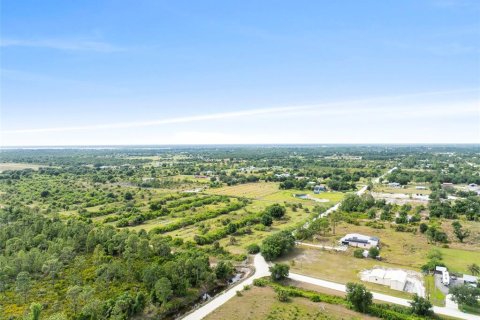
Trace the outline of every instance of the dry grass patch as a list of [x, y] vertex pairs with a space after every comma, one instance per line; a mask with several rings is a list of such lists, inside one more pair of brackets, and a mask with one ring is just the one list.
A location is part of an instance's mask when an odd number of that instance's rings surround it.
[[270, 287], [252, 287], [250, 290], [242, 291], [242, 296], [236, 296], [219, 308], [205, 318], [207, 320], [222, 320], [226, 319], [233, 320], [253, 320], [268, 319], [274, 320], [281, 319], [288, 320], [292, 319], [301, 320], [352, 319], [378, 319], [348, 309], [342, 306], [326, 304], [327, 303], [316, 303], [304, 298], [292, 298], [290, 302], [279, 302], [276, 297], [276, 293]]

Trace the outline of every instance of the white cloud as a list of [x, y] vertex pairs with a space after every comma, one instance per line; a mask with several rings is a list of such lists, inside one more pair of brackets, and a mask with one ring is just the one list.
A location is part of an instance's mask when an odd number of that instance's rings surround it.
[[60, 50], [71, 51], [84, 51], [107, 52], [123, 51], [124, 49], [105, 42], [89, 40], [79, 39], [74, 40], [58, 39], [38, 39], [34, 40], [28, 39], [8, 39], [1, 39], [0, 44], [1, 47], [23, 47], [44, 48]]

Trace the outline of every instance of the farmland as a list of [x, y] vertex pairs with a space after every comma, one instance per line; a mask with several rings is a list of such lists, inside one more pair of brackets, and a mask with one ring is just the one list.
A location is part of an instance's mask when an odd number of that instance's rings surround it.
[[[77, 152], [71, 149], [60, 152], [18, 150], [4, 151], [5, 169], [0, 175], [1, 230], [0, 235], [0, 270], [3, 276], [0, 299], [2, 317], [15, 319], [28, 315], [31, 304], [42, 303], [44, 316], [63, 316], [67, 318], [105, 314], [105, 318], [132, 318], [134, 310], [137, 317], [152, 319], [174, 317], [187, 311], [206, 294], [224, 289], [231, 278], [242, 273], [249, 264], [249, 253], [261, 251], [265, 255], [264, 243], [283, 231], [300, 241], [315, 245], [338, 246], [339, 239], [348, 233], [366, 234], [380, 238], [380, 260], [355, 257], [353, 248], [338, 252], [299, 245], [271, 260], [284, 263], [294, 272], [340, 283], [360, 282], [359, 272], [376, 266], [421, 271], [428, 262], [432, 250], [438, 250], [442, 262], [455, 274], [469, 273], [472, 264], [479, 264], [480, 232], [476, 195], [464, 190], [479, 177], [464, 160], [479, 161], [469, 150], [456, 149], [461, 155], [455, 160], [457, 171], [451, 174], [445, 170], [453, 159], [449, 156], [428, 154], [427, 159], [438, 166], [437, 171], [425, 171], [417, 164], [387, 174], [388, 169], [395, 167], [406, 150], [399, 148], [388, 151], [359, 147], [305, 148], [208, 148], [101, 150]], [[278, 301], [272, 289], [255, 287], [230, 301], [210, 315], [208, 319], [216, 319], [232, 313], [240, 318], [253, 319], [274, 318], [281, 314], [287, 318], [308, 319], [358, 318], [358, 314], [342, 306], [321, 305], [323, 311], [318, 313], [318, 305], [297, 297], [287, 303]], [[407, 199], [403, 204], [389, 204], [377, 194], [396, 192], [388, 187], [389, 179], [398, 179], [406, 186], [398, 189], [403, 193], [416, 192], [414, 186], [420, 183], [428, 184], [428, 199], [423, 205]], [[372, 283], [365, 283], [367, 289], [408, 299], [410, 294]], [[452, 181], [458, 179], [459, 188], [445, 191], [439, 184], [443, 179]], [[328, 209], [341, 202], [340, 208], [329, 216], [312, 221]], [[434, 304], [442, 304], [442, 296], [431, 289]], [[409, 149], [410, 157], [425, 158], [425, 153]], [[340, 152], [356, 156], [333, 156]], [[361, 196], [354, 195], [361, 189], [367, 192]], [[381, 158], [377, 152], [387, 152]], [[422, 224], [430, 231], [421, 230]]]

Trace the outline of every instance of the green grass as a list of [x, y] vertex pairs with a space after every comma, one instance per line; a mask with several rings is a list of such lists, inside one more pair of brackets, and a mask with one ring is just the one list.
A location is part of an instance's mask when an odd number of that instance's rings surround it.
[[474, 263], [478, 265], [480, 264], [480, 254], [478, 250], [472, 251], [463, 250], [459, 249], [445, 248], [439, 248], [443, 255], [443, 260], [447, 267], [452, 271], [460, 273], [469, 273], [467, 266]]
[[425, 277], [425, 285], [427, 293], [427, 297], [428, 296], [430, 301], [433, 305], [442, 307], [445, 306], [445, 296], [435, 285], [434, 277], [433, 275], [429, 275]]
[[[293, 259], [295, 261], [294, 265], [290, 267], [291, 272], [302, 274], [335, 282], [344, 284], [348, 282], [361, 282], [359, 275], [362, 270], [370, 269], [376, 266], [380, 266], [394, 268], [399, 266], [393, 266], [383, 262], [371, 259], [362, 259], [354, 258], [351, 250], [344, 252], [336, 252], [323, 250], [314, 248], [300, 247], [296, 247], [291, 253], [279, 259], [279, 262], [290, 264]], [[411, 294], [400, 291], [390, 289], [389, 287], [367, 282], [362, 282], [367, 288], [373, 291], [387, 294], [403, 298], [410, 298]]]
[[459, 308], [461, 311], [472, 314], [480, 315], [480, 306], [473, 306], [475, 307], [464, 305], [460, 305]]

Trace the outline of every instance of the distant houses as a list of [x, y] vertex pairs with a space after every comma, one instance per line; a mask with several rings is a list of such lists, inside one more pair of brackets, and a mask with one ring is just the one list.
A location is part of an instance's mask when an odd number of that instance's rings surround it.
[[318, 193], [322, 192], [326, 191], [326, 187], [323, 185], [316, 185], [313, 190], [314, 192], [314, 194], [320, 194]]
[[400, 188], [401, 186], [401, 184], [397, 182], [392, 182], [388, 183], [388, 186], [394, 188]]
[[452, 189], [454, 188], [454, 184], [453, 183], [449, 183], [445, 182], [441, 184], [442, 189]]
[[368, 249], [372, 247], [378, 247], [380, 240], [376, 237], [372, 237], [364, 235], [358, 234], [347, 234], [347, 235], [340, 239], [340, 241], [342, 244], [351, 246], [356, 247], [364, 248]]
[[479, 190], [478, 185], [474, 183], [470, 183], [468, 186], [468, 189], [471, 191], [475, 191]]

